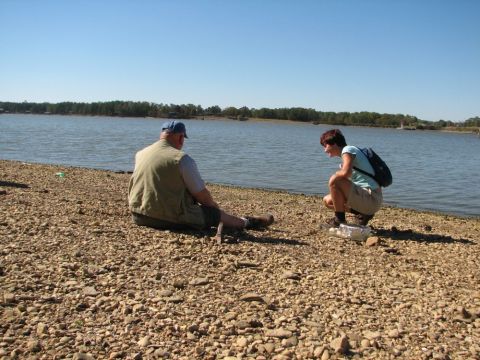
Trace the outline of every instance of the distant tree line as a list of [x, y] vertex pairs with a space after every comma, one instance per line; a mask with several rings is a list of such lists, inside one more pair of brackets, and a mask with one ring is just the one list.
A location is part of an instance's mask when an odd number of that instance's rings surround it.
[[442, 120], [434, 122], [419, 119], [415, 116], [400, 114], [382, 114], [374, 112], [324, 112], [309, 108], [296, 107], [292, 108], [269, 108], [227, 107], [223, 109], [216, 105], [205, 108], [199, 105], [187, 104], [176, 105], [172, 104], [159, 104], [147, 102], [119, 101], [109, 101], [107, 102], [81, 103], [73, 102], [48, 103], [14, 102], [0, 102], [0, 112], [42, 114], [77, 115], [104, 116], [137, 117], [172, 118], [180, 118], [185, 119], [199, 117], [217, 116], [240, 120], [245, 120], [249, 118], [275, 119], [336, 125], [353, 125], [377, 127], [398, 127], [402, 126], [419, 129], [436, 129], [452, 127], [480, 127], [480, 117], [471, 118], [461, 123]]

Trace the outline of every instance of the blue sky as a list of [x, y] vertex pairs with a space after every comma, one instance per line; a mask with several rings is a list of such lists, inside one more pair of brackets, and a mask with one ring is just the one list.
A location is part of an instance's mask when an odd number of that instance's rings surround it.
[[315, 1], [255, 0], [196, 0], [155, 1], [97, 0], [72, 1], [58, 0], [0, 0], [0, 101], [58, 102], [63, 101], [87, 102], [117, 100], [147, 101], [156, 103], [193, 104], [205, 107], [214, 105], [257, 108], [305, 107], [323, 111], [365, 111], [413, 115], [425, 120], [443, 120], [462, 121], [480, 114], [480, 1], [474, 0], [319, 0]]

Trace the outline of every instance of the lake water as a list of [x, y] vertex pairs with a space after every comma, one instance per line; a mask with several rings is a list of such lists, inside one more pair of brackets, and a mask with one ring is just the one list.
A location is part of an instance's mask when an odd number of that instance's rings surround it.
[[[285, 122], [263, 122], [208, 120], [185, 120], [188, 136], [184, 148], [196, 161], [203, 177], [208, 182], [260, 188], [275, 189], [298, 193], [323, 195], [328, 192], [327, 184], [329, 176], [338, 168], [341, 159], [327, 157], [319, 143], [320, 135], [333, 126]], [[340, 127], [350, 145], [373, 147], [388, 164], [392, 171], [394, 179], [393, 185], [383, 190], [385, 203], [400, 207], [430, 210], [466, 216], [480, 216], [480, 138], [472, 134], [446, 133], [431, 131], [403, 131], [399, 130], [356, 127]], [[0, 159], [129, 171], [133, 170], [135, 152], [158, 139], [163, 119], [31, 115], [1, 114], [0, 119]]]

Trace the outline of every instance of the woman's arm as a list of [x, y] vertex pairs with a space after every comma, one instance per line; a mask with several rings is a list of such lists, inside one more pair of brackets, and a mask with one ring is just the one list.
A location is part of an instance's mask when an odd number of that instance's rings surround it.
[[329, 182], [329, 186], [331, 186], [335, 180], [339, 178], [350, 179], [350, 177], [352, 173], [354, 156], [352, 154], [348, 153], [344, 153], [342, 156], [342, 165], [340, 169], [341, 170], [336, 171], [330, 178]]

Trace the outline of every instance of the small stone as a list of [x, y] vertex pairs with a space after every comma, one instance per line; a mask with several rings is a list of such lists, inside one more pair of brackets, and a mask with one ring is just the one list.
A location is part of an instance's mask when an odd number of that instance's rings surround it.
[[343, 335], [331, 341], [330, 346], [335, 352], [341, 354], [345, 354], [349, 352], [350, 346], [347, 336]]
[[184, 289], [186, 285], [186, 282], [182, 280], [176, 280], [175, 282], [174, 280], [173, 287], [174, 287], [178, 289]]
[[261, 302], [265, 302], [264, 298], [257, 294], [253, 293], [247, 293], [243, 295], [240, 298], [241, 301], [253, 302], [254, 301]]
[[296, 336], [292, 336], [292, 337], [285, 339], [282, 340], [282, 346], [287, 347], [293, 347], [297, 345], [298, 343], [298, 338]]
[[395, 339], [400, 337], [400, 334], [398, 330], [397, 329], [393, 329], [391, 330], [387, 333], [388, 337], [393, 338]]
[[469, 319], [473, 316], [472, 315], [468, 310], [463, 307], [459, 307], [457, 310], [458, 314], [463, 318], [465, 319]]
[[388, 254], [396, 255], [400, 255], [400, 250], [395, 248], [386, 248], [384, 251]]
[[1, 339], [4, 343], [11, 344], [13, 344], [15, 342], [15, 338], [14, 337], [10, 337], [4, 336], [3, 339]]
[[182, 297], [180, 296], [173, 296], [169, 298], [168, 297], [168, 302], [175, 303], [180, 303], [184, 301]]
[[10, 293], [5, 293], [3, 297], [4, 299], [4, 303], [7, 304], [12, 304], [16, 302], [16, 298], [14, 294]]
[[76, 305], [75, 310], [80, 312], [86, 310], [89, 306], [88, 304], [84, 303], [80, 303]]
[[259, 264], [252, 262], [246, 261], [242, 261], [240, 260], [235, 262], [235, 266], [238, 268], [254, 268], [259, 266]]
[[133, 307], [132, 311], [135, 313], [141, 312], [145, 310], [145, 306], [142, 304], [135, 304]]
[[67, 336], [63, 336], [65, 337], [60, 338], [60, 344], [68, 344], [66, 343], [70, 342], [71, 338]]
[[187, 332], [187, 339], [190, 340], [196, 340], [197, 338], [197, 336], [191, 332]]
[[247, 338], [242, 336], [243, 337], [239, 337], [236, 342], [237, 347], [242, 348], [246, 347], [248, 345], [248, 341]]
[[365, 243], [365, 246], [375, 246], [379, 245], [380, 241], [380, 238], [376, 236], [368, 237]]
[[283, 339], [289, 338], [292, 336], [292, 332], [291, 331], [279, 328], [280, 329], [276, 329], [270, 330], [265, 331], [265, 336], [269, 337], [273, 337]]
[[228, 321], [236, 319], [238, 315], [236, 312], [229, 312], [225, 314], [225, 320]]
[[169, 352], [163, 349], [159, 348], [153, 352], [153, 353], [155, 357], [163, 359], [164, 358], [168, 358], [170, 356]]
[[205, 285], [209, 283], [209, 279], [207, 278], [195, 278], [188, 283], [193, 286], [198, 286]]
[[325, 349], [325, 347], [323, 346], [319, 346], [315, 348], [313, 353], [314, 357], [315, 358], [317, 359], [321, 357]]
[[72, 360], [94, 360], [94, 357], [92, 355], [81, 352], [79, 352], [74, 354]]
[[37, 335], [40, 335], [45, 334], [48, 328], [46, 324], [41, 322], [37, 324]]
[[269, 354], [273, 353], [275, 349], [275, 345], [272, 343], [268, 343], [264, 344], [265, 351]]
[[27, 350], [30, 352], [37, 352], [41, 351], [41, 345], [39, 341], [35, 340], [31, 340], [27, 342]]
[[299, 280], [301, 279], [301, 277], [299, 273], [291, 271], [285, 271], [282, 275], [281, 277], [284, 279]]
[[245, 329], [250, 327], [250, 323], [248, 321], [242, 320], [240, 320], [235, 323], [235, 324], [238, 329]]
[[376, 331], [373, 331], [367, 330], [363, 332], [363, 336], [367, 339], [370, 340], [374, 340], [380, 338], [381, 336], [380, 332]]
[[109, 359], [114, 359], [121, 358], [125, 355], [124, 354], [123, 352], [115, 352], [117, 351], [113, 352], [109, 355]]
[[161, 297], [170, 297], [173, 293], [173, 291], [169, 290], [162, 290], [158, 292], [158, 296]]
[[199, 326], [197, 324], [193, 324], [188, 327], [188, 331], [192, 333], [197, 332], [199, 330]]
[[150, 337], [148, 336], [146, 336], [144, 337], [138, 341], [138, 345], [141, 347], [146, 347], [150, 345]]
[[362, 348], [364, 349], [370, 347], [370, 340], [366, 339], [362, 339], [360, 343], [361, 347]]
[[83, 294], [86, 296], [93, 296], [93, 297], [98, 295], [98, 292], [96, 290], [93, 286], [88, 286], [83, 289]]

